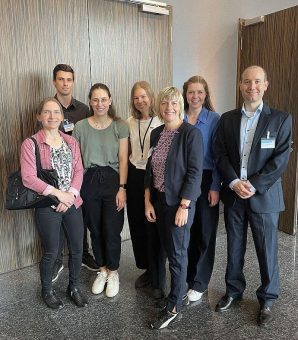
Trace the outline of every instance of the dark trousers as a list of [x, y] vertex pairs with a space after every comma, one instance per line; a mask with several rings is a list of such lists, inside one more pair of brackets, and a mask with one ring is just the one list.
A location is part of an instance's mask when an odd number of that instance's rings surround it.
[[187, 250], [189, 245], [190, 233], [190, 228], [193, 222], [195, 206], [194, 202], [190, 202], [191, 209], [188, 210], [188, 219], [187, 224], [181, 227], [177, 227], [175, 224], [175, 218], [178, 206], [167, 206], [164, 193], [157, 193], [154, 202], [154, 206], [157, 219], [157, 226], [160, 234], [161, 240], [165, 248], [169, 263], [169, 268], [171, 276], [171, 289], [167, 301], [167, 310], [172, 311], [176, 306], [176, 311], [179, 312], [181, 308], [183, 296], [186, 294], [186, 282], [188, 259]]
[[148, 248], [147, 225], [147, 221], [145, 216], [144, 195], [144, 182], [145, 170], [137, 169], [133, 164], [129, 163], [128, 173], [127, 188], [127, 214], [129, 225], [130, 233], [133, 249], [135, 259], [137, 268], [142, 269], [149, 269], [148, 258]]
[[44, 208], [39, 208], [35, 210], [35, 216], [37, 228], [42, 242], [43, 253], [40, 265], [40, 272], [42, 288], [43, 292], [49, 292], [52, 288], [52, 283], [53, 267], [59, 251], [60, 233], [61, 229], [63, 228], [67, 240], [69, 251], [69, 284], [71, 288], [78, 286], [81, 266], [82, 254], [83, 222], [81, 208], [77, 209], [73, 206], [64, 213], [58, 213], [50, 207]]
[[[87, 239], [87, 223], [84, 212], [84, 208], [82, 207], [83, 218], [84, 224], [83, 246], [83, 258], [89, 255], [89, 245]], [[60, 238], [59, 247], [58, 256], [56, 260], [58, 262], [63, 263], [63, 256], [64, 242], [65, 240], [64, 235], [64, 231], [62, 227], [60, 234]]]
[[166, 268], [165, 270], [166, 256], [165, 251], [161, 243], [156, 223], [148, 223], [145, 216], [144, 193], [144, 182], [145, 170], [138, 169], [129, 162], [127, 197], [127, 213], [131, 237], [136, 264], [139, 269], [147, 269], [149, 272], [150, 278], [152, 282], [152, 288], [165, 289], [165, 284]]
[[224, 215], [227, 233], [228, 251], [228, 259], [225, 279], [227, 288], [227, 295], [234, 297], [241, 297], [246, 287], [246, 283], [243, 271], [244, 263], [244, 258], [246, 249], [248, 222], [249, 222], [258, 259], [261, 279], [261, 284], [256, 293], [258, 299], [261, 307], [271, 307], [278, 297], [279, 291], [279, 272], [277, 254], [277, 232], [279, 213], [273, 213], [261, 214], [252, 212], [250, 208], [248, 200], [238, 199], [232, 208], [225, 207]]
[[201, 190], [202, 192], [196, 203], [196, 210], [193, 223], [191, 228], [189, 248], [188, 249], [188, 262], [187, 281], [190, 289], [193, 289], [199, 292], [203, 292], [207, 289], [212, 273], [214, 264], [215, 256], [216, 237], [219, 215], [219, 204], [213, 207], [209, 207], [208, 195], [212, 181], [212, 171], [204, 170], [202, 178]]
[[85, 214], [91, 234], [92, 247], [96, 262], [101, 267], [105, 266], [110, 270], [117, 270], [119, 266], [121, 250], [121, 232], [123, 228], [124, 218], [124, 208], [118, 213], [116, 203], [116, 195], [119, 189], [119, 174], [110, 167], [93, 167], [88, 169], [84, 176], [81, 193], [84, 203]]

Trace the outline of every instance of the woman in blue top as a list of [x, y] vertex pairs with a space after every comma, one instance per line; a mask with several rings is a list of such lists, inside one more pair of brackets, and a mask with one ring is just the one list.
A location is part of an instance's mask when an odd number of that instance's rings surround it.
[[206, 290], [207, 290], [213, 269], [215, 253], [216, 236], [219, 214], [219, 204], [220, 178], [218, 171], [215, 166], [213, 151], [213, 144], [215, 132], [220, 115], [215, 112], [210, 97], [209, 89], [206, 80], [199, 76], [193, 76], [186, 81], [183, 86], [183, 94], [185, 109], [185, 121], [193, 125], [201, 131], [203, 137], [204, 151], [203, 173], [201, 187], [201, 195], [196, 203], [196, 212], [191, 230], [190, 242], [188, 252], [189, 261], [188, 266], [187, 280], [189, 289], [187, 294], [190, 302], [199, 301]]

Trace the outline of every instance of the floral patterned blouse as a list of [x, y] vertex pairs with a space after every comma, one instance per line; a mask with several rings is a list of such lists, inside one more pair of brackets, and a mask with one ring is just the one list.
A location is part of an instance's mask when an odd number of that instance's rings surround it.
[[166, 161], [171, 144], [175, 134], [179, 132], [176, 130], [167, 130], [165, 129], [161, 132], [159, 140], [152, 156], [151, 164], [153, 173], [153, 185], [157, 190], [161, 192], [165, 192], [164, 177]]
[[64, 191], [68, 191], [71, 185], [72, 162], [72, 153], [70, 149], [67, 144], [63, 141], [62, 140], [62, 144], [60, 148], [56, 149], [51, 147], [51, 160], [52, 168], [57, 170], [58, 176], [58, 185], [60, 190]]

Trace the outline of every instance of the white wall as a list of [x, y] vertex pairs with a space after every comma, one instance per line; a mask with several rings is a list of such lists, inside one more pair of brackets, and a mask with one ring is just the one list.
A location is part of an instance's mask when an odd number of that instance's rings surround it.
[[221, 113], [234, 108], [235, 104], [237, 59], [237, 43], [238, 19], [243, 18], [247, 19], [262, 15], [271, 13], [294, 6], [298, 4], [297, 0], [267, 0], [263, 1], [257, 0], [168, 0], [166, 3], [173, 6], [173, 81], [174, 85], [181, 89], [184, 82], [191, 76], [197, 74], [203, 76], [207, 81], [210, 87], [213, 102], [217, 111]]

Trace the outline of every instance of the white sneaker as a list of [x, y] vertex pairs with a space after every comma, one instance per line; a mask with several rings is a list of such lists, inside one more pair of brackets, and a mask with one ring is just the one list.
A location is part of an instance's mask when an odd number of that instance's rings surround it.
[[108, 275], [107, 281], [106, 296], [109, 297], [113, 297], [117, 295], [119, 291], [119, 276], [117, 271], [113, 272]]
[[92, 293], [94, 294], [98, 294], [102, 293], [105, 287], [107, 280], [108, 275], [106, 271], [101, 271], [97, 273], [97, 276], [92, 286]]
[[188, 298], [190, 302], [192, 302], [199, 301], [202, 297], [204, 293], [204, 292], [202, 293], [192, 289], [189, 289], [187, 293]]

